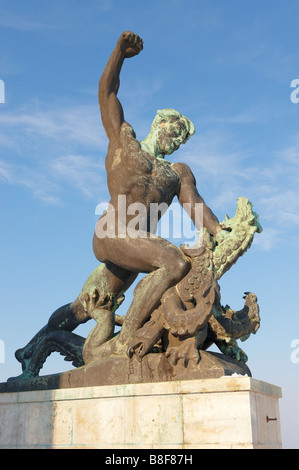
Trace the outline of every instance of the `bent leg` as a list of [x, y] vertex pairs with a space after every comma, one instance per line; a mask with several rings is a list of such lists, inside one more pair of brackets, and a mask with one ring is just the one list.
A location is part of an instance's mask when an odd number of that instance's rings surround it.
[[175, 246], [169, 242], [157, 236], [153, 237], [148, 235], [147, 237], [131, 238], [108, 238], [100, 240], [94, 239], [94, 249], [96, 255], [102, 256], [106, 253], [110, 260], [122, 267], [131, 271], [148, 273], [138, 284], [134, 291], [133, 301], [128, 311], [120, 333], [115, 341], [111, 339], [109, 347], [107, 342], [102, 348], [101, 358], [104, 358], [114, 352], [124, 352], [125, 347], [132, 338], [135, 333], [149, 318], [152, 312], [158, 305], [164, 292], [170, 287], [180, 281], [190, 268], [190, 263], [180, 250]]
[[36, 350], [41, 342], [52, 332], [61, 330], [71, 332], [81, 324], [86, 322], [91, 318], [87, 312], [84, 303], [84, 297], [86, 293], [92, 295], [94, 289], [98, 289], [101, 298], [104, 304], [107, 298], [116, 298], [127, 289], [133, 283], [138, 274], [129, 272], [111, 263], [107, 263], [99, 266], [93, 271], [85, 283], [79, 295], [75, 301], [59, 308], [51, 315], [47, 325], [42, 328], [29, 342], [24, 348], [17, 350], [15, 354], [16, 358], [22, 365], [22, 369], [25, 370], [28, 368], [32, 355]]

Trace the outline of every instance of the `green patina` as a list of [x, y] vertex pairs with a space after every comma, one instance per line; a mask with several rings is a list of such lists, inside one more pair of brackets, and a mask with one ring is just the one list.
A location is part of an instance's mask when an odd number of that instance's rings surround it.
[[252, 211], [253, 204], [245, 197], [239, 197], [237, 203], [237, 209], [234, 217], [230, 218], [226, 215], [224, 221], [220, 224], [224, 230], [218, 232], [215, 238], [215, 242], [216, 242], [213, 255], [214, 269], [217, 273], [219, 279], [237, 260], [250, 247], [255, 233], [262, 233], [262, 228], [259, 222], [259, 218], [257, 213]]
[[[195, 132], [195, 127], [191, 121], [176, 110], [168, 108], [168, 109], [158, 110], [155, 118], [152, 123], [150, 132], [146, 138], [140, 142], [142, 149], [158, 158], [164, 158], [165, 153], [162, 152], [159, 145], [159, 140], [158, 135], [161, 131], [163, 129], [171, 132], [171, 128], [174, 123], [180, 123], [184, 125], [180, 127], [180, 134], [177, 138], [180, 144], [185, 143]], [[171, 154], [176, 149], [169, 149], [169, 153], [168, 151], [167, 154]]]

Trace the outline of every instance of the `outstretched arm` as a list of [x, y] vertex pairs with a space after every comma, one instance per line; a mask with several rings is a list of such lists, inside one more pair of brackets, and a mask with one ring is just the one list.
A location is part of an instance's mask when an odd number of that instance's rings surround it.
[[120, 37], [109, 59], [99, 82], [99, 90], [98, 95], [103, 125], [110, 143], [119, 144], [119, 134], [121, 125], [124, 120], [124, 115], [122, 107], [117, 97], [120, 81], [120, 73], [124, 59], [139, 54], [143, 47], [142, 39], [137, 35], [131, 32], [124, 32]]
[[198, 230], [202, 227], [198, 226], [201, 222], [196, 215], [196, 204], [203, 204], [203, 226], [207, 228], [213, 236], [222, 229], [217, 218], [213, 213], [209, 207], [205, 204], [203, 199], [199, 194], [196, 187], [196, 181], [194, 176], [188, 165], [181, 163], [177, 163], [173, 165], [176, 172], [179, 174], [181, 182], [180, 189], [178, 196], [179, 201], [182, 206], [185, 204], [185, 208], [186, 208], [193, 222]]

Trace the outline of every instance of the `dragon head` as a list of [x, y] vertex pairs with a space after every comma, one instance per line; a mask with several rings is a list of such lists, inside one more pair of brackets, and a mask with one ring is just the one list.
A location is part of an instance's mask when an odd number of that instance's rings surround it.
[[237, 201], [237, 209], [234, 217], [229, 219], [228, 215], [225, 215], [225, 220], [220, 224], [224, 230], [232, 231], [236, 228], [241, 228], [241, 227], [245, 228], [249, 226], [251, 230], [250, 231], [254, 233], [256, 232], [260, 233], [262, 232], [262, 228], [259, 222], [259, 217], [257, 213], [252, 211], [253, 204], [245, 197], [239, 197]]
[[250, 247], [255, 233], [262, 233], [262, 228], [259, 222], [258, 214], [252, 211], [253, 204], [246, 197], [239, 197], [237, 203], [237, 209], [234, 217], [230, 218], [226, 215], [224, 221], [220, 224], [223, 229], [222, 231], [218, 232], [215, 238], [215, 246], [213, 254], [214, 268], [217, 272], [219, 278], [236, 262], [238, 258], [244, 254]]

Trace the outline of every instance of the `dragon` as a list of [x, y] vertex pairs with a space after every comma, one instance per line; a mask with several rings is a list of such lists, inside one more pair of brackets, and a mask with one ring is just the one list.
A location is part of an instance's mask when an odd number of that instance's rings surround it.
[[228, 306], [223, 307], [220, 302], [220, 288], [218, 281], [221, 277], [251, 245], [255, 232], [261, 233], [262, 229], [259, 223], [257, 214], [252, 211], [252, 204], [245, 198], [239, 198], [237, 204], [237, 210], [233, 220], [226, 216], [225, 221], [221, 224], [223, 229], [214, 239], [204, 227], [200, 247], [191, 247], [179, 246], [184, 254], [191, 260], [192, 266], [188, 274], [175, 286], [169, 289], [162, 297], [161, 304], [153, 313], [150, 319], [136, 334], [128, 349], [129, 355], [136, 354], [141, 357], [148, 353], [159, 340], [161, 347], [174, 365], [181, 358], [186, 366], [190, 360], [200, 361], [199, 351], [208, 349], [214, 342], [221, 352], [243, 362], [247, 362], [247, 355], [238, 347], [237, 340], [245, 341], [251, 333], [255, 334], [260, 325], [259, 307], [256, 294], [249, 292], [245, 292], [245, 305], [240, 311], [234, 311]]
[[[247, 355], [239, 348], [237, 340], [245, 341], [252, 334], [256, 333], [260, 325], [259, 308], [256, 295], [250, 292], [245, 292], [245, 305], [241, 310], [235, 311], [228, 306], [221, 306], [219, 279], [251, 246], [255, 233], [262, 233], [262, 228], [257, 214], [251, 210], [253, 205], [246, 197], [240, 197], [237, 202], [237, 209], [234, 217], [230, 218], [226, 215], [221, 225], [223, 229], [214, 238], [205, 227], [199, 235], [197, 243], [192, 247], [182, 245], [178, 248], [190, 259], [191, 268], [184, 278], [176, 285], [170, 288], [163, 294], [159, 306], [153, 311], [149, 320], [138, 330], [128, 346], [127, 352], [130, 358], [134, 353], [141, 359], [148, 353], [163, 353], [174, 365], [181, 359], [186, 367], [189, 361], [200, 362], [200, 350], [206, 350], [214, 343], [222, 353], [244, 363], [248, 360]], [[97, 360], [97, 352], [101, 345], [115, 336], [115, 325], [121, 326], [126, 318], [115, 313], [124, 299], [123, 291], [110, 295], [101, 281], [105, 265], [100, 265], [89, 277], [75, 302], [59, 308], [67, 312], [76, 307], [84, 310], [87, 319], [92, 318], [97, 322], [86, 339], [70, 331], [71, 327], [49, 331], [48, 326], [41, 330], [25, 348], [16, 351], [16, 357], [22, 364], [23, 374], [10, 380], [37, 377], [48, 356], [55, 351], [61, 354], [77, 368]]]

